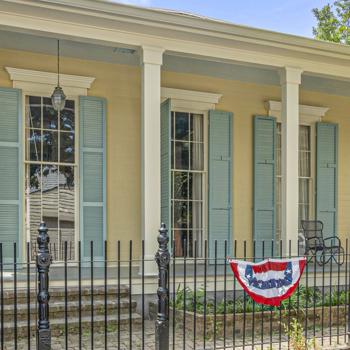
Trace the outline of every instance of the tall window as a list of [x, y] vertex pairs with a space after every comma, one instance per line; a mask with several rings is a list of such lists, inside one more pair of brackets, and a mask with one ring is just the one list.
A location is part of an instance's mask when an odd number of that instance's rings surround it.
[[67, 100], [64, 110], [58, 113], [53, 109], [50, 98], [39, 96], [25, 96], [25, 111], [26, 115], [25, 122], [26, 147], [25, 156], [25, 198], [26, 210], [25, 221], [27, 236], [32, 244], [32, 258], [34, 258], [38, 225], [41, 220], [45, 221], [49, 229], [51, 253], [55, 260], [64, 260], [64, 242], [67, 241], [67, 259], [75, 259], [76, 199], [76, 178], [75, 129], [76, 125], [75, 114], [75, 100]]
[[[306, 220], [311, 219], [312, 197], [312, 188], [311, 143], [311, 127], [307, 125], [300, 125], [299, 128], [299, 229], [301, 229], [301, 220]], [[281, 224], [282, 214], [281, 207], [282, 203], [281, 172], [282, 167], [281, 164], [281, 145], [282, 141], [281, 132], [281, 123], [277, 123], [276, 158], [276, 233], [276, 238], [278, 241], [281, 237]]]
[[171, 201], [171, 208], [172, 236], [175, 241], [175, 252], [176, 256], [184, 256], [187, 249], [187, 256], [193, 256], [194, 252], [194, 242], [197, 241], [198, 251], [198, 255], [201, 250], [204, 237], [204, 213], [205, 197], [204, 192], [206, 167], [204, 154], [205, 148], [204, 115], [198, 114], [179, 112], [172, 112], [171, 127], [171, 184], [172, 188]]

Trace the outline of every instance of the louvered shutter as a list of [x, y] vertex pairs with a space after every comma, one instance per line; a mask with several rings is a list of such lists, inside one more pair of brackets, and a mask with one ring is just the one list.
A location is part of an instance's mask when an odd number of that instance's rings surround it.
[[22, 179], [23, 169], [21, 159], [21, 132], [22, 128], [21, 109], [21, 91], [16, 89], [10, 89], [0, 88], [0, 242], [3, 243], [3, 255], [4, 261], [12, 261], [14, 252], [13, 243], [16, 242], [17, 246], [17, 257], [20, 250], [19, 246], [22, 228], [22, 202], [23, 198], [22, 183]]
[[209, 111], [209, 167], [208, 171], [209, 193], [208, 233], [209, 243], [209, 254], [210, 258], [214, 258], [215, 254], [215, 241], [217, 241], [217, 252], [218, 262], [224, 263], [225, 253], [224, 246], [226, 239], [228, 243], [228, 252], [230, 255], [231, 249], [232, 223], [232, 113], [214, 110]]
[[275, 238], [275, 215], [276, 210], [275, 205], [275, 155], [276, 123], [274, 117], [259, 116], [254, 117], [254, 193], [253, 204], [254, 208], [253, 215], [253, 236], [256, 243], [256, 248], [255, 255], [258, 259], [262, 257], [263, 251], [263, 241], [265, 241], [264, 248], [264, 256], [271, 255], [272, 240]]
[[91, 256], [90, 251], [90, 242], [93, 241], [94, 253], [94, 258], [102, 258], [104, 254], [103, 250], [104, 240], [106, 237], [106, 170], [105, 155], [106, 133], [106, 103], [104, 99], [87, 96], [81, 96], [80, 99], [80, 222], [81, 232], [80, 237], [82, 241], [83, 257], [87, 258]]
[[171, 146], [170, 148], [171, 140], [171, 124], [170, 122], [171, 118], [171, 114], [170, 99], [168, 99], [161, 104], [161, 221], [166, 224], [169, 231], [169, 236], [171, 233], [171, 217], [170, 213], [171, 191], [170, 192], [171, 184], [171, 163], [170, 165], [171, 157]]
[[337, 171], [338, 131], [338, 127], [336, 124], [324, 123], [317, 123], [317, 152], [316, 195], [316, 218], [324, 223], [324, 237], [337, 235]]

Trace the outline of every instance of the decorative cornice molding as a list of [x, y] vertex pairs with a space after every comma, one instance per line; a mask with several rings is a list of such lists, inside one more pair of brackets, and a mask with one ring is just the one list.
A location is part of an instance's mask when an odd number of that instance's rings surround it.
[[[5, 67], [5, 68], [9, 75], [11, 80], [17, 83], [20, 82], [25, 82], [42, 84], [51, 85], [57, 85], [57, 74], [55, 73], [40, 71], [24, 69], [15, 68], [11, 67]], [[67, 87], [83, 89], [89, 89], [94, 81], [96, 77], [91, 77], [74, 75], [60, 74], [60, 85], [63, 87]]]
[[[327, 107], [322, 107], [306, 105], [299, 105], [299, 114], [300, 122], [305, 123], [313, 123], [321, 120], [326, 114], [330, 109]], [[266, 109], [268, 110], [268, 114], [272, 116], [277, 118], [277, 120], [281, 120], [281, 113], [282, 105], [280, 101], [270, 100], [266, 102]]]
[[222, 96], [222, 94], [213, 93], [196, 91], [179, 89], [163, 87], [161, 89], [161, 94], [162, 100], [169, 98], [171, 99], [172, 108], [181, 108], [185, 109], [188, 108], [196, 110], [206, 110], [215, 109], [215, 106], [219, 101]]
[[173, 88], [162, 87], [161, 89], [161, 93], [162, 97], [166, 98], [179, 99], [183, 100], [201, 102], [212, 103], [217, 104], [222, 96], [222, 94], [213, 93], [196, 91], [190, 90], [177, 89]]

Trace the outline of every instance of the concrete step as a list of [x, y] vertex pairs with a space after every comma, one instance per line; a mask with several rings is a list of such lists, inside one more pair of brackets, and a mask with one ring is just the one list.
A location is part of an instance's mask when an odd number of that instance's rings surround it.
[[[118, 330], [118, 315], [110, 315], [107, 319], [107, 325], [103, 315], [97, 315], [93, 317], [94, 332], [102, 332], [106, 326], [109, 332]], [[121, 331], [128, 331], [130, 320], [132, 324], [132, 329], [135, 331], [139, 331], [142, 323], [142, 319], [140, 315], [133, 313], [130, 318], [128, 314], [120, 314], [120, 324], [119, 326]], [[50, 320], [50, 324], [52, 336], [61, 336], [65, 334], [65, 319], [62, 318]], [[15, 327], [13, 322], [4, 322], [4, 341], [13, 341], [15, 334]], [[23, 338], [28, 336], [28, 327], [27, 322], [22, 319], [18, 320], [16, 329], [17, 333], [17, 339]], [[79, 317], [68, 317], [68, 334], [79, 334]], [[82, 333], [91, 332], [91, 316], [85, 316], [81, 318]], [[36, 330], [36, 320], [32, 319], [30, 325], [31, 336], [35, 338]]]
[[[50, 300], [50, 318], [51, 320], [65, 317], [65, 305], [64, 301], [54, 301]], [[129, 299], [121, 298], [120, 301], [120, 314], [128, 314], [131, 306], [131, 312], [135, 312], [137, 304], [135, 301], [132, 301], [130, 306]], [[68, 317], [79, 317], [79, 302], [68, 300], [67, 307]], [[17, 305], [16, 309], [17, 319], [24, 320], [28, 320], [28, 305], [26, 304], [22, 303]], [[4, 305], [3, 312], [4, 321], [10, 322], [14, 320], [14, 313], [15, 309], [13, 304]], [[97, 315], [104, 315], [105, 311], [105, 305], [104, 300], [94, 300], [93, 306], [94, 314]], [[106, 306], [108, 315], [118, 314], [118, 300], [107, 300]], [[82, 301], [81, 306], [81, 316], [90, 316], [91, 312], [91, 302], [90, 301]], [[30, 318], [37, 316], [37, 304], [31, 302], [30, 307]]]
[[[9, 290], [4, 290], [3, 297], [4, 304], [14, 304], [15, 294], [17, 298], [17, 304], [27, 303], [28, 298], [28, 294], [27, 289], [17, 289], [16, 293], [11, 289]], [[60, 287], [50, 287], [49, 291], [50, 295], [50, 302], [64, 301], [65, 293], [64, 288]], [[79, 287], [68, 287], [68, 296], [70, 301], [79, 301]], [[105, 290], [103, 286], [93, 287], [94, 300], [104, 300]], [[117, 300], [118, 296], [118, 286], [107, 287], [107, 300]], [[88, 302], [91, 298], [91, 288], [85, 286], [81, 288], [81, 299]], [[126, 298], [128, 295], [128, 286], [122, 285], [119, 290], [121, 298]], [[30, 291], [29, 297], [31, 301], [36, 300], [37, 296], [37, 291], [34, 287]]]

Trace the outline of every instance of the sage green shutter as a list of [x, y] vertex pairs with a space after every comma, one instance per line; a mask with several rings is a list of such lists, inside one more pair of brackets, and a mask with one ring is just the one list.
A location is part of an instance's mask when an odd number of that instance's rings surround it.
[[336, 124], [324, 123], [317, 123], [317, 154], [316, 193], [316, 218], [324, 223], [324, 237], [337, 235], [337, 163], [338, 141], [338, 127]]
[[22, 181], [22, 176], [23, 172], [21, 158], [21, 132], [22, 128], [21, 109], [21, 91], [16, 89], [10, 89], [0, 88], [0, 241], [3, 245], [3, 257], [5, 261], [13, 259], [13, 243], [16, 242], [17, 246], [17, 257], [21, 247], [19, 247], [22, 228], [22, 202], [23, 198]]
[[95, 258], [103, 257], [104, 253], [103, 247], [106, 236], [106, 168], [105, 155], [106, 133], [106, 103], [104, 99], [87, 96], [81, 96], [80, 99], [80, 218], [81, 236], [83, 252], [83, 257], [90, 257], [90, 242], [93, 241], [94, 253]]
[[265, 241], [264, 250], [264, 256], [271, 256], [272, 239], [275, 240], [275, 222], [276, 218], [275, 197], [275, 162], [276, 152], [275, 148], [276, 132], [276, 123], [274, 117], [259, 116], [254, 117], [254, 171], [253, 226], [253, 235], [256, 245], [255, 256], [261, 259], [263, 251], [263, 241]]
[[228, 243], [228, 254], [231, 254], [232, 216], [232, 113], [214, 110], [209, 111], [209, 164], [208, 168], [209, 196], [208, 232], [209, 244], [209, 255], [212, 259], [215, 255], [215, 241], [217, 241], [217, 257], [220, 258], [220, 262], [224, 262], [225, 255], [224, 245], [226, 239]]
[[171, 217], [170, 213], [171, 203], [171, 177], [171, 146], [171, 114], [170, 99], [168, 99], [161, 104], [161, 221], [166, 224], [169, 231], [169, 236], [171, 233]]

